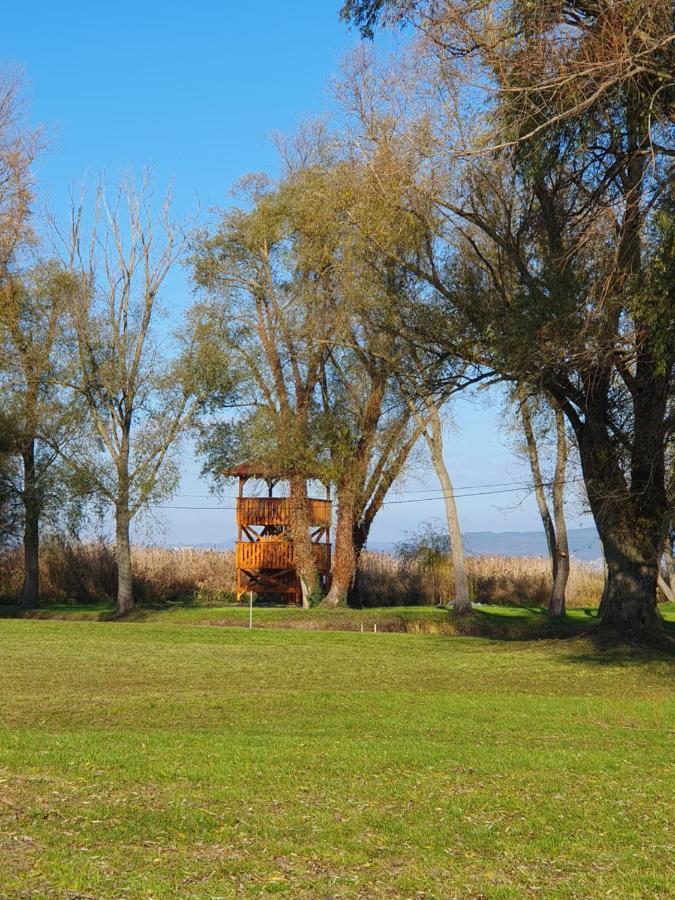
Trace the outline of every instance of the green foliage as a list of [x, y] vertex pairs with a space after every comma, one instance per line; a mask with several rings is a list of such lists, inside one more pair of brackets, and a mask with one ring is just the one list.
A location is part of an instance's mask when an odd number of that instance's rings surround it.
[[[18, 538], [19, 527], [21, 519], [20, 503], [16, 491], [16, 461], [10, 453], [0, 447], [0, 549], [12, 543]], [[2, 424], [0, 420], [0, 441], [8, 435], [2, 431]]]
[[[216, 384], [204, 406], [207, 413], [201, 446], [208, 470], [215, 473], [224, 463], [253, 458], [268, 463], [281, 473], [298, 472], [337, 481], [353, 469], [358, 448], [366, 448], [366, 469], [380, 446], [388, 446], [392, 458], [406, 434], [407, 411], [402, 417], [393, 376], [397, 346], [393, 331], [385, 326], [386, 310], [393, 301], [383, 277], [376, 272], [357, 231], [350, 225], [348, 205], [356, 186], [326, 150], [326, 160], [320, 146], [312, 151], [321, 158], [293, 167], [277, 186], [253, 180], [249, 210], [233, 209], [225, 213], [215, 233], [200, 235], [193, 248], [193, 276], [205, 295], [201, 308], [205, 323], [206, 355], [225, 357], [237, 373], [237, 414], [223, 407]], [[365, 400], [370, 396], [379, 406], [372, 433], [364, 437], [364, 417], [376, 415]]]
[[5, 282], [0, 301], [0, 383], [3, 399], [0, 427], [4, 454], [0, 487], [12, 508], [11, 518], [15, 527], [21, 523], [26, 494], [21, 456], [32, 443], [35, 463], [35, 486], [31, 497], [46, 530], [75, 531], [81, 520], [84, 500], [62, 461], [61, 454], [63, 447], [77, 438], [83, 422], [82, 404], [68, 395], [65, 386], [70, 377], [71, 345], [66, 312], [74, 290], [73, 280], [59, 263], [50, 259], [20, 273], [16, 272]]
[[425, 522], [420, 525], [418, 529], [396, 545], [396, 556], [406, 562], [418, 561], [423, 565], [431, 567], [446, 563], [450, 547], [449, 537], [442, 529], [439, 522]]
[[662, 374], [668, 373], [675, 355], [675, 195], [666, 198], [658, 207], [646, 235], [645, 261], [642, 273], [631, 281], [627, 288], [627, 305], [633, 319], [644, 323], [645, 334], [649, 336], [649, 349], [655, 358], [657, 370]]
[[310, 608], [316, 608], [320, 606], [324, 598], [324, 593], [320, 583], [318, 581], [313, 584], [309, 593], [308, 600]]
[[377, 27], [388, 12], [402, 12], [415, 6], [415, 0], [345, 0], [339, 14], [343, 20], [356, 26], [361, 33], [362, 37], [372, 39]]
[[452, 566], [449, 559], [450, 542], [447, 530], [443, 530], [439, 522], [425, 522], [418, 529], [396, 545], [395, 552], [399, 560], [419, 571], [421, 577], [428, 585], [430, 595], [434, 602], [445, 603], [450, 598]]

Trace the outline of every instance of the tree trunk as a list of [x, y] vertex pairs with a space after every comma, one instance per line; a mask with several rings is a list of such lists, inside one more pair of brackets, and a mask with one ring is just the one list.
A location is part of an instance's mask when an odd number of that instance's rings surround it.
[[347, 595], [347, 605], [354, 607], [362, 606], [362, 601], [360, 571], [360, 561], [362, 553], [366, 546], [372, 522], [371, 517], [364, 521], [363, 517], [360, 521], [355, 521], [352, 528], [353, 536], [354, 562], [354, 576]]
[[431, 433], [426, 428], [423, 433], [430, 451], [432, 462], [443, 491], [455, 588], [453, 608], [456, 613], [463, 614], [471, 611], [472, 607], [469, 595], [469, 588], [463, 549], [463, 543], [452, 482], [443, 455], [442, 425], [438, 411], [435, 406], [430, 410], [431, 422]]
[[569, 548], [564, 508], [564, 495], [568, 453], [563, 412], [556, 408], [555, 412], [556, 422], [556, 461], [554, 481], [552, 489], [553, 505], [555, 524], [554, 532], [553, 585], [549, 600], [548, 611], [551, 616], [562, 616], [566, 615], [565, 596], [570, 570]]
[[131, 517], [126, 502], [118, 505], [116, 512], [116, 544], [117, 580], [116, 615], [122, 616], [131, 610], [134, 605], [132, 571], [130, 539], [130, 521]]
[[39, 594], [39, 530], [40, 508], [35, 462], [35, 441], [31, 439], [22, 451], [24, 485], [23, 490], [24, 520], [24, 578], [20, 601], [20, 607], [24, 609], [32, 609], [37, 606]]
[[527, 453], [533, 480], [535, 496], [546, 538], [549, 557], [552, 568], [552, 573], [554, 580], [556, 575], [555, 567], [556, 563], [555, 547], [556, 543], [555, 527], [547, 503], [539, 461], [537, 445], [529, 409], [527, 403], [527, 397], [523, 388], [519, 386], [519, 397], [521, 420], [526, 440]]
[[660, 630], [660, 618], [656, 605], [656, 592], [658, 569], [655, 557], [653, 561], [648, 561], [649, 552], [639, 548], [629, 535], [621, 539], [615, 538], [608, 543], [609, 549], [607, 555], [608, 576], [601, 623], [603, 631], [615, 633], [621, 637], [640, 640], [650, 637]]
[[602, 543], [606, 565], [606, 579], [599, 612], [601, 630], [613, 639], [625, 639], [633, 641], [651, 641], [662, 633], [662, 624], [656, 601], [659, 553], [662, 547], [663, 507], [657, 502], [647, 505], [639, 498], [640, 518], [636, 516], [636, 501], [626, 485], [612, 446], [605, 436], [602, 425], [589, 418], [577, 434], [580, 455], [589, 502]]
[[335, 534], [335, 544], [332, 571], [331, 586], [323, 602], [324, 606], [331, 608], [346, 605], [356, 577], [357, 555], [354, 539], [354, 529], [355, 503], [352, 490], [343, 484], [338, 486], [338, 507]]
[[300, 476], [293, 476], [290, 480], [290, 513], [295, 567], [300, 582], [303, 608], [309, 608], [322, 600], [322, 589], [311, 538], [311, 523], [308, 505], [307, 482], [305, 478]]
[[443, 489], [450, 544], [455, 590], [453, 608], [456, 613], [465, 613], [471, 611], [472, 607], [469, 595], [469, 588], [463, 549], [463, 543], [452, 483], [444, 463], [441, 468], [436, 470]]
[[570, 571], [569, 549], [564, 508], [564, 493], [568, 452], [563, 412], [555, 407], [556, 429], [556, 460], [554, 480], [552, 487], [553, 518], [549, 510], [540, 467], [537, 444], [524, 388], [519, 386], [519, 397], [521, 418], [533, 480], [536, 500], [546, 537], [548, 553], [551, 567], [552, 585], [548, 603], [548, 611], [551, 616], [562, 616], [566, 614], [565, 599], [566, 589]]
[[548, 607], [549, 615], [554, 617], [566, 615], [566, 589], [570, 572], [570, 563], [566, 532], [563, 540], [558, 532], [558, 539], [555, 550], [555, 563], [556, 573], [549, 598]]

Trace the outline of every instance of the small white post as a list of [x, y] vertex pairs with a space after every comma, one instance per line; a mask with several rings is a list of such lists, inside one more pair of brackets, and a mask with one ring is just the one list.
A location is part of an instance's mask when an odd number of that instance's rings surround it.
[[376, 634], [377, 630], [377, 623], [374, 623], [373, 628], [373, 630]]
[[253, 628], [253, 592], [249, 590], [249, 629]]
[[364, 630], [363, 622], [361, 622], [360, 626], [360, 630], [362, 634]]

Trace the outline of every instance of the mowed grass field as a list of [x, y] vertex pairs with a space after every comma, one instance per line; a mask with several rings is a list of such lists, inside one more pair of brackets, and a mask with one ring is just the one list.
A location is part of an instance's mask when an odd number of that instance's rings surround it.
[[586, 637], [555, 641], [504, 641], [442, 635], [227, 628], [149, 620], [130, 622], [0, 620], [0, 897], [211, 898], [279, 894], [294, 897], [669, 897], [675, 892], [674, 846], [675, 772], [675, 664], [666, 656], [597, 651]]

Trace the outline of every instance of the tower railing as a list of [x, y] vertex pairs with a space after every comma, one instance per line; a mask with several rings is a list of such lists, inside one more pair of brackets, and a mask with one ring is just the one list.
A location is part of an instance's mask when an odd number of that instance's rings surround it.
[[[237, 503], [237, 525], [289, 526], [291, 517], [290, 498], [240, 497]], [[316, 499], [309, 499], [308, 506], [311, 526], [330, 528], [331, 524], [332, 505], [330, 500]]]

